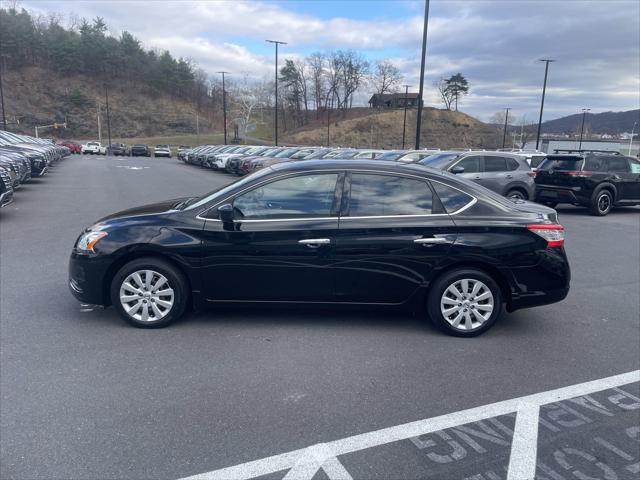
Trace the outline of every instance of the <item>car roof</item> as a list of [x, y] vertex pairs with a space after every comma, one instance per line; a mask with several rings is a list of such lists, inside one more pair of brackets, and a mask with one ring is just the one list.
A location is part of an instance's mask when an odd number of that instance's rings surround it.
[[284, 162], [273, 165], [269, 167], [274, 171], [283, 172], [288, 171], [292, 172], [314, 170], [335, 170], [335, 169], [380, 171], [392, 173], [417, 173], [422, 175], [429, 174], [442, 176], [442, 171], [421, 165], [411, 164], [405, 164], [385, 161], [373, 160], [353, 160], [349, 159], [345, 160], [334, 159], [326, 160], [311, 159], [313, 160], [301, 160], [293, 162]]

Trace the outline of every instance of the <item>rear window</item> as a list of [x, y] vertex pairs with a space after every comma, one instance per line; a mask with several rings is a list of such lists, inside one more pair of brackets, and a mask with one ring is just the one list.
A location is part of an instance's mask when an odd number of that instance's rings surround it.
[[446, 185], [436, 182], [431, 182], [432, 186], [434, 189], [447, 213], [451, 214], [459, 210], [472, 201], [473, 197], [461, 191]]
[[582, 170], [583, 158], [579, 157], [570, 158], [562, 157], [564, 158], [551, 157], [547, 157], [545, 161], [542, 162], [538, 168], [541, 170], [558, 170], [575, 171]]

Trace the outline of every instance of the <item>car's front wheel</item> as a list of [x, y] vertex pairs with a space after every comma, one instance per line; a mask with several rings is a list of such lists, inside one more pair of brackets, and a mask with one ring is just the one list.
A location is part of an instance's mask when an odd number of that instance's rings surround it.
[[476, 336], [488, 330], [502, 314], [503, 306], [502, 294], [498, 285], [493, 278], [481, 270], [470, 268], [463, 268], [447, 272], [435, 280], [430, 289], [427, 301], [427, 308], [430, 319], [445, 332], [455, 336], [466, 337]]
[[110, 291], [112, 304], [124, 319], [131, 324], [140, 328], [154, 328], [163, 327], [180, 318], [185, 310], [188, 296], [187, 282], [181, 272], [168, 262], [155, 258], [141, 258], [132, 261], [122, 267], [116, 274], [112, 282]]

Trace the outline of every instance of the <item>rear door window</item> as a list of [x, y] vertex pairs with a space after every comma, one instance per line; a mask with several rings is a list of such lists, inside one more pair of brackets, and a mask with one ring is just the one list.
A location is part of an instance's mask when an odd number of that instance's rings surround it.
[[601, 172], [607, 170], [607, 163], [605, 158], [601, 157], [592, 157], [585, 159], [585, 163], [584, 170], [588, 171]]
[[619, 173], [629, 173], [629, 165], [626, 158], [622, 157], [609, 157], [608, 162], [609, 171]]
[[432, 181], [431, 184], [447, 213], [451, 214], [458, 211], [473, 201], [473, 197], [455, 188], [442, 184], [438, 182]]
[[348, 216], [352, 217], [365, 216], [391, 216], [414, 215], [427, 215], [432, 214], [433, 194], [428, 184], [424, 181], [406, 177], [389, 175], [353, 173], [351, 177], [349, 212]]
[[507, 166], [506, 157], [486, 156], [484, 158], [484, 169], [485, 173], [494, 172], [503, 172], [507, 170]]

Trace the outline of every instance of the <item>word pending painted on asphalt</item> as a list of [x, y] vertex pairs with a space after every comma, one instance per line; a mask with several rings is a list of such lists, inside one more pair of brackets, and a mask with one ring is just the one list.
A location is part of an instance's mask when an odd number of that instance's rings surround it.
[[491, 404], [319, 444], [282, 454], [189, 477], [182, 480], [236, 480], [263, 477], [286, 480], [306, 480], [325, 478], [336, 480], [399, 478], [486, 480], [593, 480], [597, 479], [622, 480], [640, 479], [640, 370]]

